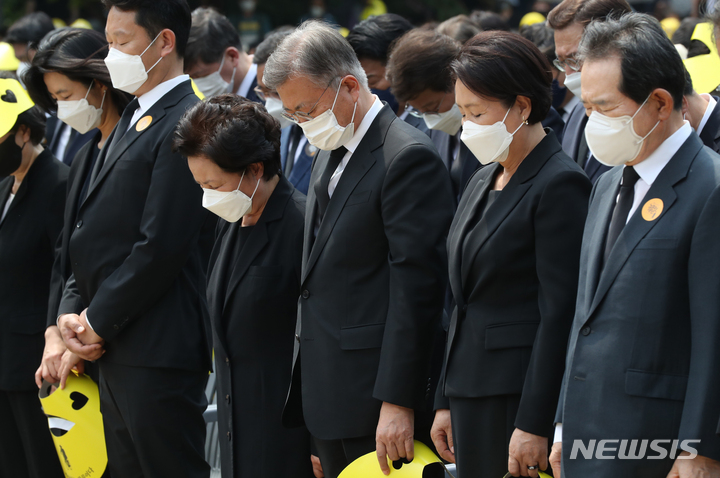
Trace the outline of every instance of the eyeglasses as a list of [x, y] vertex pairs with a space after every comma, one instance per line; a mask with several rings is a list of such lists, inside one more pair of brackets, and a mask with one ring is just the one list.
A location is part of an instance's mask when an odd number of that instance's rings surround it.
[[284, 110], [281, 114], [283, 117], [295, 123], [300, 123], [300, 120], [309, 121], [315, 119], [311, 115], [318, 105], [320, 101], [335, 79], [333, 79], [327, 86], [309, 112], [305, 113], [306, 112], [297, 111], [293, 114], [288, 113]]
[[271, 93], [269, 92], [266, 94], [260, 87], [261, 86], [255, 86], [253, 90], [258, 98], [262, 101], [267, 101], [267, 96]]
[[408, 113], [413, 116], [417, 118], [422, 118], [426, 115], [440, 115], [439, 109], [442, 104], [449, 93], [448, 91], [443, 97], [438, 104], [434, 111], [430, 111], [423, 113], [409, 106], [408, 107]]
[[569, 58], [563, 61], [556, 58], [553, 62], [553, 64], [559, 71], [564, 72], [566, 71], [566, 67], [576, 72], [580, 71], [582, 67], [582, 60], [577, 60], [573, 58]]

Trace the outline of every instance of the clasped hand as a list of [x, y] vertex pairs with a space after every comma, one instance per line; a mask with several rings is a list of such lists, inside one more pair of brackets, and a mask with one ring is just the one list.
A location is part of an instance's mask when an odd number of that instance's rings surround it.
[[74, 314], [65, 314], [59, 317], [58, 324], [62, 338], [69, 351], [76, 355], [81, 359], [93, 361], [99, 359], [104, 353], [104, 340], [94, 332], [87, 322], [86, 315], [88, 309], [84, 309], [80, 315]]

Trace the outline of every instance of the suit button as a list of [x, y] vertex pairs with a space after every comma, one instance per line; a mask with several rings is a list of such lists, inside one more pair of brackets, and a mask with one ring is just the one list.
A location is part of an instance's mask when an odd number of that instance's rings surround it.
[[226, 357], [225, 360], [225, 361], [229, 366], [230, 361], [228, 357]]
[[119, 330], [120, 326], [119, 328], [119, 325], [116, 324], [115, 326], [114, 324], [114, 328], [115, 330]]
[[465, 313], [467, 312], [467, 305], [464, 305], [462, 309], [462, 312]]
[[228, 404], [230, 403], [231, 399], [230, 400], [230, 396], [228, 393], [225, 398]]
[[298, 343], [300, 343], [300, 338], [298, 334], [295, 334], [295, 338]]
[[83, 221], [81, 220], [76, 224], [76, 228], [78, 228], [78, 229], [82, 227], [83, 223]]
[[304, 299], [308, 299], [310, 294], [308, 290], [303, 290], [302, 294], [302, 298]]
[[584, 336], [588, 336], [591, 332], [591, 328], [588, 326], [581, 328], [581, 334]]
[[231, 433], [229, 432], [227, 432], [227, 435], [228, 441], [231, 441]]

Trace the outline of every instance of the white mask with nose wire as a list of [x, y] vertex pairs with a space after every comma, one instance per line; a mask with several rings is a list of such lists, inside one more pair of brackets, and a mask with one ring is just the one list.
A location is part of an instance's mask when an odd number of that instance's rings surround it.
[[259, 186], [260, 179], [258, 179], [255, 189], [251, 197], [249, 197], [239, 190], [245, 173], [243, 172], [241, 179], [236, 190], [230, 191], [220, 191], [212, 189], [203, 189], [203, 197], [202, 204], [205, 208], [227, 221], [232, 223], [236, 222], [250, 211], [252, 204], [252, 200]]
[[218, 70], [204, 77], [194, 79], [195, 84], [197, 87], [203, 94], [206, 98], [217, 95], [230, 92], [234, 83], [235, 75], [237, 68], [234, 68], [230, 82], [226, 82], [222, 77], [220, 73], [224, 65], [225, 55], [223, 55], [220, 66]]
[[340, 126], [333, 111], [339, 95], [341, 83], [338, 87], [332, 107], [312, 120], [298, 123], [307, 139], [310, 144], [322, 150], [331, 151], [345, 145], [354, 136], [354, 118], [357, 106], [356, 101], [351, 121], [348, 125], [344, 127]]
[[160, 32], [140, 55], [132, 55], [124, 53], [114, 48], [110, 48], [107, 56], [104, 61], [109, 72], [114, 88], [121, 90], [130, 94], [134, 94], [148, 79], [148, 73], [162, 60], [162, 56], [146, 72], [142, 57], [144, 54], [155, 42], [162, 32]]
[[95, 80], [93, 80], [84, 98], [80, 100], [57, 101], [57, 118], [70, 126], [80, 134], [84, 134], [100, 125], [103, 110], [104, 100], [108, 90], [104, 90], [100, 108], [96, 108], [88, 103], [87, 98]]

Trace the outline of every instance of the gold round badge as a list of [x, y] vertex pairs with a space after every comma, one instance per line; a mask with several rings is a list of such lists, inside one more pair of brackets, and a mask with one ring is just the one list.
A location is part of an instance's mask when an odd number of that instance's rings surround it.
[[145, 129], [150, 125], [152, 121], [152, 117], [150, 116], [146, 116], [144, 117], [143, 117], [139, 120], [138, 121], [136, 125], [136, 129], [139, 133]]
[[664, 205], [662, 200], [658, 198], [653, 198], [655, 199], [651, 199], [645, 203], [642, 209], [642, 216], [644, 220], [649, 221], [653, 221], [658, 218], [661, 214], [663, 210]]

